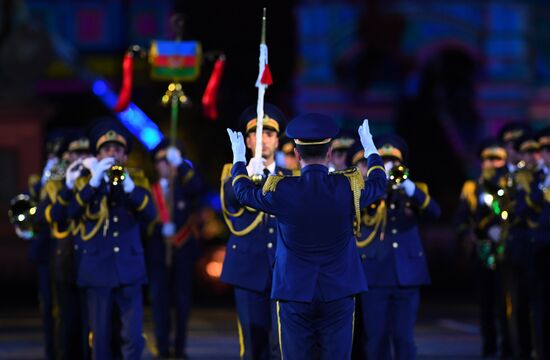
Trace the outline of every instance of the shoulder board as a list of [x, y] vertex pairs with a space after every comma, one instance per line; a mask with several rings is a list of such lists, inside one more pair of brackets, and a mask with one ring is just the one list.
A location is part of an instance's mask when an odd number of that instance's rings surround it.
[[150, 184], [148, 179], [145, 175], [144, 171], [140, 169], [130, 168], [129, 167], [128, 172], [137, 187], [138, 186], [144, 188], [149, 191], [150, 191]]
[[78, 178], [77, 179], [75, 183], [75, 188], [77, 191], [81, 191], [88, 183], [91, 177], [90, 175], [85, 175], [87, 176], [81, 176]]
[[292, 175], [295, 176], [300, 176], [301, 174], [301, 170], [299, 169], [294, 169], [296, 170], [292, 170]]
[[268, 176], [266, 181], [262, 189], [263, 196], [264, 195], [268, 192], [274, 192], [276, 189], [277, 185], [281, 180], [285, 178], [285, 176], [281, 175], [271, 175], [269, 176]]
[[530, 183], [532, 182], [533, 178], [533, 173], [527, 170], [518, 170], [515, 175], [515, 179], [518, 185], [524, 190], [528, 192], [530, 192]]
[[225, 164], [223, 167], [221, 175], [221, 181], [223, 181], [231, 175], [232, 166], [233, 164], [231, 163], [227, 163], [229, 164]]
[[470, 210], [474, 211], [477, 207], [477, 198], [476, 194], [477, 184], [475, 181], [471, 180], [467, 180], [464, 184], [462, 188], [461, 194], [461, 198], [463, 198], [468, 203]]
[[428, 185], [426, 183], [422, 182], [416, 182], [414, 183], [418, 189], [426, 194], [428, 194]]
[[29, 176], [28, 183], [29, 187], [34, 187], [37, 183], [41, 181], [41, 179], [39, 175], [37, 174], [33, 174]]
[[351, 167], [343, 170], [335, 171], [334, 171], [328, 174], [333, 175], [347, 175], [355, 173], [359, 173], [360, 175], [358, 168], [356, 167]]
[[48, 180], [44, 186], [44, 187], [46, 194], [49, 198], [51, 203], [54, 203], [56, 199], [58, 193], [61, 189], [63, 185], [62, 181], [58, 180]]

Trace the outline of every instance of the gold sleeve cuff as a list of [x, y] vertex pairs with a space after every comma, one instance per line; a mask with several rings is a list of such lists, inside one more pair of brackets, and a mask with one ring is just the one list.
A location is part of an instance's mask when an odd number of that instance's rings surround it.
[[371, 168], [367, 171], [367, 177], [369, 176], [371, 172], [377, 169], [379, 169], [383, 171], [385, 174], [385, 170], [383, 166], [377, 165]]
[[235, 183], [240, 179], [245, 178], [249, 180], [250, 180], [249, 176], [248, 175], [244, 175], [242, 174], [237, 176], [233, 179], [232, 184], [233, 187]]
[[149, 201], [149, 196], [147, 195], [145, 195], [143, 200], [139, 207], [138, 206], [137, 211], [143, 211], [147, 205]]

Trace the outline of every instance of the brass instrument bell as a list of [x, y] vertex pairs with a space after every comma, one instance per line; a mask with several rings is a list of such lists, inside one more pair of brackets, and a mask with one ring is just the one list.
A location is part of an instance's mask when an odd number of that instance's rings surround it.
[[108, 172], [109, 181], [111, 185], [116, 186], [123, 182], [126, 176], [125, 173], [125, 169], [123, 165], [117, 164], [113, 164], [115, 165], [112, 165]]
[[35, 233], [34, 218], [37, 211], [37, 207], [35, 203], [28, 194], [20, 194], [11, 199], [8, 214], [10, 222], [14, 225], [17, 234], [19, 237], [29, 240]]
[[409, 176], [409, 169], [403, 165], [399, 164], [392, 167], [388, 173], [388, 179], [393, 189], [397, 189]]

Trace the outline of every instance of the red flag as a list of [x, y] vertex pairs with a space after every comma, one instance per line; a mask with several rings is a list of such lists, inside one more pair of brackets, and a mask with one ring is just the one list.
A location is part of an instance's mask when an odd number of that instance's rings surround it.
[[220, 56], [216, 61], [211, 75], [202, 98], [203, 113], [205, 117], [215, 120], [218, 118], [217, 105], [217, 100], [219, 88], [224, 69], [225, 61], [225, 56]]
[[133, 52], [127, 52], [124, 58], [123, 63], [123, 76], [122, 85], [118, 100], [113, 109], [116, 112], [120, 112], [126, 110], [130, 103], [131, 99], [131, 95], [133, 75]]

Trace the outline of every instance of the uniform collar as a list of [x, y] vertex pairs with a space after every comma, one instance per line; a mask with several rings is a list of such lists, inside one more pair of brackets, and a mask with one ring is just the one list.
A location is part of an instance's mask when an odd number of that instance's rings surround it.
[[328, 167], [324, 165], [320, 164], [310, 164], [312, 165], [308, 165], [301, 169], [301, 173], [303, 174], [312, 171], [317, 171], [322, 172], [326, 174], [328, 174]]

